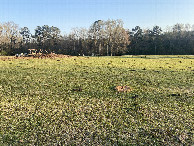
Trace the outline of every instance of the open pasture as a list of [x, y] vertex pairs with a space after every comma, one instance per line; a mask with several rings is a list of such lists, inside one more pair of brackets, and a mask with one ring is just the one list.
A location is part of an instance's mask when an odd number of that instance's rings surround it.
[[[192, 145], [194, 128], [193, 114], [194, 92], [194, 56], [145, 56], [123, 56], [121, 57], [76, 57], [47, 59], [16, 59], [10, 58], [4, 59], [0, 59], [0, 145], [62, 145], [125, 145], [123, 144], [149, 145], [153, 144], [160, 145]], [[130, 86], [132, 90], [129, 92], [116, 92], [115, 86]]]

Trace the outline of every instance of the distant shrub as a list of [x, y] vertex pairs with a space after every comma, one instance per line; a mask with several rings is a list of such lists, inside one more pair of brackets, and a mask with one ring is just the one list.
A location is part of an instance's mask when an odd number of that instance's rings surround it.
[[1, 52], [0, 50], [0, 56], [4, 56], [8, 55], [6, 51], [2, 50]]

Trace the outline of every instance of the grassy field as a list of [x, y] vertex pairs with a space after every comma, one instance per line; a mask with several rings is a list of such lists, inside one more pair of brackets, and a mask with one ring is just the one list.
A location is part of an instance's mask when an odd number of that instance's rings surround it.
[[[193, 125], [194, 91], [194, 56], [145, 56], [123, 56], [121, 57], [76, 57], [49, 59], [0, 59], [0, 145], [114, 145], [154, 145], [192, 145], [194, 129]], [[119, 85], [126, 85], [132, 88], [132, 92], [116, 92], [114, 87]]]

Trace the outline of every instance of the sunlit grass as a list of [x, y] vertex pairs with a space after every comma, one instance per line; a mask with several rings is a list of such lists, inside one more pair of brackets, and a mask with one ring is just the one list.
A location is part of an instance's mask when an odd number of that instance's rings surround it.
[[[181, 144], [191, 145], [193, 136], [193, 118], [194, 78], [194, 59], [190, 56], [177, 56], [169, 57], [156, 56], [136, 57], [123, 56], [121, 57], [78, 57], [47, 59], [12, 59], [0, 60], [0, 121], [0, 144], [24, 145], [29, 144], [35, 145], [80, 144], [84, 145], [89, 144], [95, 145], [130, 144], [182, 145]], [[128, 93], [118, 93], [113, 89], [119, 85], [123, 86], [126, 85], [131, 87], [132, 91]]]

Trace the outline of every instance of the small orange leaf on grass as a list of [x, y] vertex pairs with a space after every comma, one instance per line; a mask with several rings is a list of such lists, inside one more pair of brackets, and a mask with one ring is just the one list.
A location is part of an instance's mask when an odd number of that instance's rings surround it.
[[115, 89], [119, 92], [129, 92], [133, 90], [128, 86], [116, 86]]

